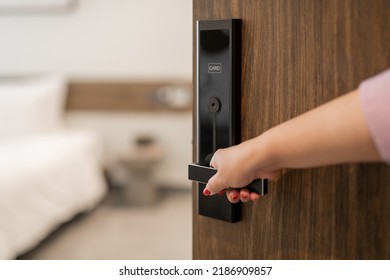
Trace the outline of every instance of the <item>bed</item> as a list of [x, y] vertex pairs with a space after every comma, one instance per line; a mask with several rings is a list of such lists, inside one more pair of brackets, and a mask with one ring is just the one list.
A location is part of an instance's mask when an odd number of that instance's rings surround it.
[[61, 119], [65, 90], [65, 80], [59, 76], [51, 76], [22, 82], [0, 83], [0, 259], [12, 259], [34, 247], [60, 225], [82, 212], [88, 211], [98, 204], [105, 195], [106, 187], [102, 172], [100, 156], [101, 152], [99, 139], [94, 133], [87, 131], [74, 131], [63, 127]]

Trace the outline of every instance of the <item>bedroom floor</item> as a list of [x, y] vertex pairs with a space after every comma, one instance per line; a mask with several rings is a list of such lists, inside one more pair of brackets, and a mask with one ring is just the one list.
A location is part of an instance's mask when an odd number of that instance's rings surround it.
[[116, 202], [115, 194], [111, 193], [101, 205], [90, 213], [81, 215], [70, 222], [61, 227], [35, 249], [24, 255], [18, 259], [124, 259], [192, 259], [192, 217], [191, 192], [179, 190], [166, 190], [161, 192], [160, 199], [157, 204], [150, 207], [142, 207], [120, 206]]

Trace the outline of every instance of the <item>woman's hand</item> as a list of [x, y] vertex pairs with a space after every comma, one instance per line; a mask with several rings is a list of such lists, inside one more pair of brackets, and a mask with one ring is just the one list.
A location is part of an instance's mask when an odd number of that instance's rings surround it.
[[[246, 186], [256, 179], [277, 179], [280, 175], [280, 170], [269, 169], [269, 153], [266, 152], [261, 136], [258, 137], [242, 143], [236, 146], [218, 150], [214, 155], [210, 163], [210, 165], [218, 170], [216, 174], [210, 179], [203, 193], [206, 195], [213, 195], [217, 193], [220, 195], [226, 194], [229, 201], [233, 203], [236, 203], [240, 201], [245, 202], [252, 200], [257, 200], [261, 196], [242, 187]], [[238, 188], [243, 188], [240, 190], [235, 190]]]

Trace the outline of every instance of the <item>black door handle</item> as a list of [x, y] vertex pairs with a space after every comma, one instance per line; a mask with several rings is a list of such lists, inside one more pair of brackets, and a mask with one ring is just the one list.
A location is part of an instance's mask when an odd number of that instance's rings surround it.
[[[217, 169], [201, 165], [195, 164], [189, 164], [188, 167], [188, 179], [194, 181], [205, 184], [209, 181], [209, 179], [217, 173]], [[262, 196], [268, 193], [268, 180], [266, 179], [256, 179], [246, 187], [250, 192], [254, 192]]]

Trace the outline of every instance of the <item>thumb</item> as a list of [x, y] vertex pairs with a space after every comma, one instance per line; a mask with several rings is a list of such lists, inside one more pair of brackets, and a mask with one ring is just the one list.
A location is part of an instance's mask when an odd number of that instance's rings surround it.
[[209, 195], [213, 195], [221, 191], [226, 188], [226, 187], [221, 177], [218, 172], [214, 175], [214, 176], [210, 178], [208, 182], [204, 191], [205, 195], [207, 192]]

